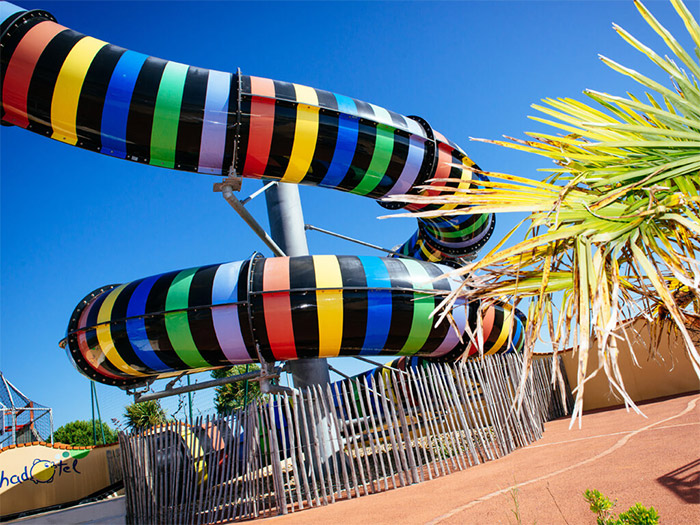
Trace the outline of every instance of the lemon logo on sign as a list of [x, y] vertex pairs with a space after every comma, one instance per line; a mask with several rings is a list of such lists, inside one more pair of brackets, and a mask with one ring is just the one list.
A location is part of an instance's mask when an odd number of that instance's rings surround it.
[[49, 483], [52, 481], [55, 474], [56, 467], [51, 461], [39, 459], [35, 459], [30, 471], [30, 477], [34, 483]]

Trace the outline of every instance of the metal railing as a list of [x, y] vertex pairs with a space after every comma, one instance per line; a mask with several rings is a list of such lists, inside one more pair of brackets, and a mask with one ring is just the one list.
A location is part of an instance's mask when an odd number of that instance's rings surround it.
[[524, 402], [518, 412], [513, 408], [522, 371], [521, 357], [507, 354], [459, 364], [434, 364], [404, 371], [389, 370], [299, 392], [271, 395], [225, 417], [197, 419], [192, 426], [178, 421], [133, 434], [120, 433], [129, 523], [214, 523], [284, 514], [425, 481], [503, 456], [540, 438], [546, 421], [568, 414], [570, 392], [563, 396], [551, 390], [552, 359], [534, 360], [525, 387]]

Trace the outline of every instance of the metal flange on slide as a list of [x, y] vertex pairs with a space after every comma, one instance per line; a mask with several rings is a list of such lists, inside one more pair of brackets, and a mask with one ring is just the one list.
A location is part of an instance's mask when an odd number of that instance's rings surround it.
[[[464, 190], [484, 179], [464, 152], [420, 118], [403, 116], [373, 104], [302, 85], [193, 67], [127, 50], [63, 27], [47, 11], [28, 11], [7, 2], [0, 2], [1, 94], [1, 121], [69, 144], [125, 160], [186, 171], [223, 176], [233, 173], [246, 177], [326, 187], [376, 199], [399, 194], [436, 194], [445, 186]], [[68, 330], [72, 357], [89, 377], [114, 384], [185, 369], [209, 368], [243, 360], [239, 353], [228, 354], [224, 333], [212, 324], [220, 311], [241, 313], [230, 329], [241, 336], [249, 360], [376, 352], [427, 355], [455, 350], [435, 341], [450, 338], [446, 329], [428, 329], [427, 312], [435, 299], [423, 295], [411, 306], [392, 305], [390, 312], [404, 312], [401, 322], [373, 314], [386, 311], [386, 304], [372, 302], [378, 297], [413, 297], [425, 284], [422, 277], [442, 271], [413, 261], [364, 258], [357, 259], [328, 256], [334, 285], [324, 281], [325, 258], [296, 258], [243, 263], [253, 281], [237, 288], [246, 292], [244, 304], [238, 298], [225, 308], [202, 290], [214, 293], [213, 281], [202, 288], [199, 283], [233, 266], [213, 266], [150, 278], [99, 293], [79, 306]], [[477, 214], [448, 218], [419, 218], [419, 229], [398, 251], [419, 260], [454, 265], [486, 243], [494, 228], [494, 216]], [[288, 265], [290, 282], [308, 282], [303, 297], [316, 297], [315, 307], [301, 313], [289, 295], [288, 330], [283, 337], [261, 321], [267, 304], [282, 309], [255, 279], [277, 265]], [[395, 334], [399, 323], [408, 333], [363, 346], [376, 318], [381, 318]], [[386, 280], [375, 288], [364, 264], [400, 274], [400, 286]], [[438, 211], [449, 206], [407, 204], [405, 211]], [[413, 317], [426, 314], [419, 337], [411, 331]], [[301, 332], [318, 335], [316, 342], [298, 338]], [[357, 275], [347, 270], [347, 265], [359, 268]]]

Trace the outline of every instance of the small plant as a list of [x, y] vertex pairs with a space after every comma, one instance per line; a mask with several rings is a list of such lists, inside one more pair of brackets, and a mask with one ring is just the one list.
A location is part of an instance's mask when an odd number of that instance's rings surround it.
[[631, 508], [615, 517], [612, 512], [612, 510], [618, 501], [612, 502], [604, 495], [597, 490], [591, 490], [589, 489], [584, 492], [584, 497], [590, 506], [590, 510], [597, 515], [597, 525], [658, 525], [659, 521], [659, 516], [657, 512], [653, 507], [647, 508], [640, 503], [636, 503]]
[[519, 501], [519, 490], [517, 486], [513, 486], [510, 491], [510, 495], [513, 502], [513, 509], [511, 509], [511, 512], [514, 516], [517, 524], [520, 525], [522, 524], [522, 520], [520, 512]]

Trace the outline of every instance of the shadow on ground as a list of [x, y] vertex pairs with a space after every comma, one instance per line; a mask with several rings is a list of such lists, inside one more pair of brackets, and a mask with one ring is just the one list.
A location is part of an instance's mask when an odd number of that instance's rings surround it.
[[679, 497], [686, 503], [691, 504], [700, 504], [700, 458], [662, 476], [656, 479], [659, 483]]

